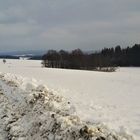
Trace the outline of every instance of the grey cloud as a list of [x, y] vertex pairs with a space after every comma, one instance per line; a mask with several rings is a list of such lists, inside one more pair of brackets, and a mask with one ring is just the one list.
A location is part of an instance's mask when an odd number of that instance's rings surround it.
[[21, 50], [22, 49], [53, 49], [51, 48], [60, 49], [68, 49], [81, 48], [85, 50], [88, 49], [99, 49], [103, 47], [111, 47], [119, 44], [123, 46], [130, 45], [134, 43], [138, 43], [139, 39], [140, 31], [139, 26], [140, 22], [139, 18], [140, 14], [140, 1], [136, 0], [19, 0], [8, 0], [4, 1], [0, 1], [0, 50], [9, 49]]

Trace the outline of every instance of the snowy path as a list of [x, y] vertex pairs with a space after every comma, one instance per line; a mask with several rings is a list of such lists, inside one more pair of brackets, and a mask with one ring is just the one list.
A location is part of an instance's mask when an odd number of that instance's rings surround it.
[[106, 126], [102, 124], [98, 123], [83, 122], [75, 113], [75, 109], [64, 97], [60, 96], [54, 94], [43, 85], [38, 85], [34, 83], [30, 82], [26, 82], [25, 83], [26, 79], [10, 74], [2, 74], [1, 72], [0, 77], [0, 135], [0, 140], [41, 140], [45, 139], [54, 140], [63, 140], [61, 139], [68, 140], [98, 140], [132, 140], [133, 138], [127, 134], [124, 130], [119, 133], [114, 132], [116, 131], [111, 130]]

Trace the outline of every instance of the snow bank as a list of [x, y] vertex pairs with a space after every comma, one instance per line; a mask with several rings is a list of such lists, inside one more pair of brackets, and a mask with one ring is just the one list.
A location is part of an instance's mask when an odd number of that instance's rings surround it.
[[79, 116], [76, 115], [76, 111], [74, 106], [68, 101], [63, 97], [59, 95], [59, 96], [53, 93], [45, 86], [37, 84], [36, 80], [32, 79], [33, 80], [27, 79], [21, 77], [10, 74], [4, 74], [0, 73], [0, 132], [0, 139], [2, 140], [6, 139], [13, 140], [44, 140], [42, 139], [55, 140], [87, 140], [133, 140], [132, 136], [128, 135], [124, 130], [117, 132], [111, 130], [106, 126], [100, 123], [96, 123], [86, 122], [82, 121]]

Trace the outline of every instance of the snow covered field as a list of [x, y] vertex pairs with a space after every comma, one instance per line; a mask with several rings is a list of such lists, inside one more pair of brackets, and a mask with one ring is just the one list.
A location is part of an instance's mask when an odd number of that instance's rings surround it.
[[[81, 120], [85, 121], [89, 121], [93, 123], [97, 123], [99, 122], [109, 127], [109, 129], [115, 130], [117, 132], [124, 135], [126, 133], [132, 135], [135, 140], [140, 140], [140, 101], [139, 103], [140, 96], [139, 91], [140, 93], [140, 68], [121, 68], [117, 70], [118, 71], [113, 73], [97, 72], [90, 71], [68, 70], [44, 68], [41, 67], [40, 61], [26, 60], [7, 60], [7, 64], [3, 64], [2, 60], [0, 60], [0, 72], [5, 73], [10, 73], [18, 75], [17, 77], [23, 76], [19, 79], [25, 79], [23, 77], [28, 77], [28, 81], [33, 85], [44, 84], [55, 94], [66, 97], [74, 107], [72, 108], [76, 108], [76, 116], [79, 116]], [[25, 82], [26, 83], [28, 82], [25, 80], [20, 80]], [[11, 77], [12, 75], [8, 76]]]

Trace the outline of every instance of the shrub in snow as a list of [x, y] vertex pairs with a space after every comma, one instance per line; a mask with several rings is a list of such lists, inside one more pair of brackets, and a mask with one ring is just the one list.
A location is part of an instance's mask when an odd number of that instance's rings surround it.
[[94, 69], [98, 71], [109, 72], [115, 72], [117, 69], [117, 67], [98, 67]]

